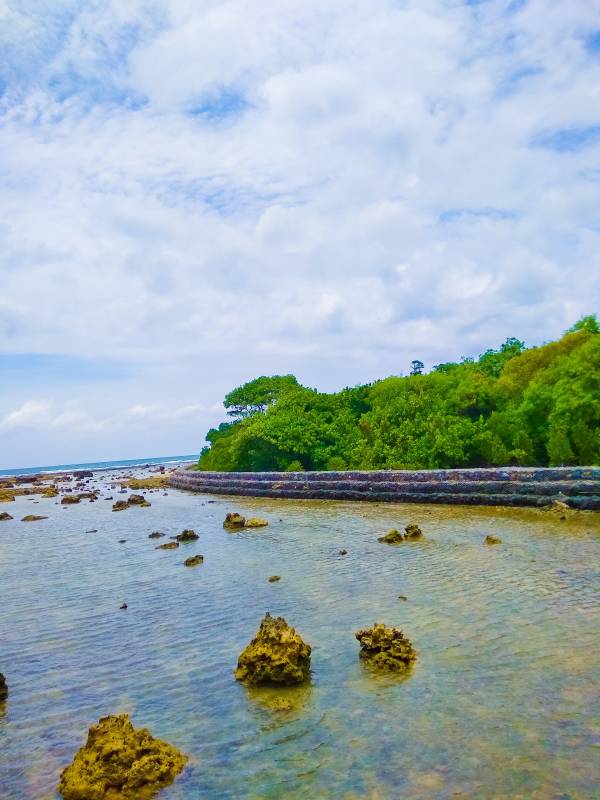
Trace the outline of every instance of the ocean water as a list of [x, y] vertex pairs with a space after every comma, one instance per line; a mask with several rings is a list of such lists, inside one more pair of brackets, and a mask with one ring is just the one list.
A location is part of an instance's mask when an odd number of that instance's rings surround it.
[[0, 470], [0, 476], [27, 475], [61, 472], [67, 472], [77, 470], [113, 470], [121, 468], [130, 468], [148, 465], [172, 465], [197, 461], [199, 455], [187, 455], [154, 457], [142, 459], [125, 459], [110, 461], [105, 461], [78, 463], [33, 467], [17, 468]]
[[[170, 491], [147, 494], [153, 506], [112, 513], [110, 500], [64, 508], [51, 499], [36, 501], [23, 497], [1, 507], [16, 518], [0, 524], [0, 667], [10, 687], [9, 701], [0, 708], [0, 797], [4, 800], [53, 799], [60, 772], [84, 741], [89, 725], [108, 713], [128, 711], [134, 721], [188, 753], [191, 761], [178, 780], [159, 795], [166, 800], [231, 799], [384, 799], [581, 800], [598, 797], [598, 687], [600, 683], [599, 595], [600, 517], [592, 514], [565, 521], [539, 511], [220, 498]], [[285, 616], [312, 646], [312, 683], [298, 690], [248, 690], [233, 679], [237, 658], [267, 611]], [[376, 620], [400, 626], [420, 654], [414, 669], [404, 678], [375, 676], [360, 663], [354, 631]], [[420, 523], [425, 540], [393, 547], [377, 543], [378, 535], [412, 521]], [[159, 551], [147, 536], [154, 529], [172, 535], [193, 527], [201, 539], [172, 551]], [[269, 528], [230, 534], [221, 523], [229, 510], [268, 518]], [[192, 570], [182, 566], [185, 556], [203, 553], [205, 564]], [[49, 519], [30, 524], [19, 521], [26, 513], [47, 514]], [[482, 543], [487, 533], [501, 537], [503, 544], [488, 548]], [[281, 575], [280, 583], [267, 583], [271, 574]]]

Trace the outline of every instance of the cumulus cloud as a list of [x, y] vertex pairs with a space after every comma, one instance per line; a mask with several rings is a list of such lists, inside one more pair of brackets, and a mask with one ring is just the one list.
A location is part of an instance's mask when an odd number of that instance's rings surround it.
[[[600, 229], [597, 224], [600, 85], [596, 8], [582, 0], [567, 3], [439, 0], [331, 0], [202, 1], [107, 0], [91, 6], [68, 0], [50, 4], [38, 0], [5, 11], [2, 26], [0, 161], [4, 185], [0, 200], [0, 345], [4, 353], [42, 353], [126, 360], [138, 368], [137, 382], [114, 384], [99, 397], [82, 391], [71, 399], [93, 420], [122, 418], [202, 435], [201, 425], [215, 422], [221, 410], [213, 407], [226, 391], [254, 374], [295, 371], [308, 384], [330, 389], [405, 369], [413, 356], [429, 364], [479, 352], [513, 334], [534, 343], [557, 336], [580, 315], [597, 310], [600, 297]], [[4, 419], [29, 398], [13, 384]], [[49, 384], [43, 391], [56, 404], [65, 402]]]

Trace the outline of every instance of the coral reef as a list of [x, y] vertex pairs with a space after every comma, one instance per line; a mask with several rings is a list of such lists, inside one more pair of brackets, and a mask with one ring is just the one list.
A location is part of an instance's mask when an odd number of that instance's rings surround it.
[[371, 628], [359, 630], [354, 635], [361, 645], [360, 657], [376, 668], [387, 671], [406, 671], [416, 659], [416, 654], [411, 643], [398, 628], [389, 627], [381, 623], [375, 623]]
[[115, 800], [119, 799], [146, 800], [152, 797], [161, 789], [173, 782], [187, 762], [187, 756], [169, 744], [153, 737], [147, 728], [134, 728], [127, 714], [102, 717], [97, 724], [90, 727], [86, 743], [77, 753], [72, 763], [61, 772], [58, 790], [65, 800]]
[[282, 617], [274, 618], [268, 612], [261, 622], [260, 627], [256, 635], [240, 655], [235, 675], [236, 679], [251, 685], [296, 685], [308, 680], [310, 676], [310, 665], [311, 647], [305, 643], [297, 632]]

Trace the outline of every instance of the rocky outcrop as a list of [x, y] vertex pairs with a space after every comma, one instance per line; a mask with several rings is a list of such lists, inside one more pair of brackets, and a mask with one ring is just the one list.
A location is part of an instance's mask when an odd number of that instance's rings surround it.
[[411, 523], [405, 527], [405, 540], [413, 540], [417, 539], [422, 538], [423, 534], [419, 526]]
[[386, 626], [381, 623], [376, 623], [370, 628], [357, 631], [354, 635], [361, 645], [360, 657], [374, 667], [384, 671], [406, 671], [416, 659], [416, 654], [411, 643], [404, 635], [400, 629]]
[[194, 567], [199, 565], [203, 563], [204, 559], [203, 555], [195, 555], [188, 558], [184, 561], [184, 566], [189, 567]]
[[250, 518], [246, 520], [244, 527], [249, 528], [255, 528], [264, 527], [268, 526], [268, 521], [261, 518]]
[[181, 533], [174, 537], [178, 542], [189, 542], [197, 540], [200, 537], [193, 530], [187, 529]]
[[13, 518], [10, 514], [6, 512], [2, 512], [1, 514], [0, 512], [0, 521], [5, 521], [12, 520]]
[[4, 675], [0, 672], [0, 703], [7, 699], [8, 695], [8, 687]]
[[97, 724], [90, 727], [86, 743], [77, 753], [71, 765], [62, 770], [58, 790], [65, 800], [147, 800], [174, 781], [186, 764], [188, 757], [169, 744], [153, 737], [147, 728], [134, 728], [127, 714], [102, 717]]
[[240, 530], [244, 528], [246, 523], [245, 518], [239, 514], [234, 512], [227, 513], [227, 514], [223, 524], [223, 527], [228, 530]]
[[149, 507], [151, 504], [147, 501], [143, 495], [135, 494], [131, 494], [127, 500], [127, 504], [130, 506]]
[[310, 679], [310, 667], [311, 647], [303, 641], [300, 635], [282, 617], [274, 618], [268, 612], [263, 619], [256, 635], [240, 655], [235, 675], [236, 679], [250, 685], [297, 685]]

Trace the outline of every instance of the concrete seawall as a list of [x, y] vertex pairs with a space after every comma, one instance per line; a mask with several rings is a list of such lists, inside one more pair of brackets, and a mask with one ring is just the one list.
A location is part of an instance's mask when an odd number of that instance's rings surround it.
[[326, 499], [512, 506], [544, 506], [555, 500], [560, 500], [577, 509], [600, 510], [600, 467], [520, 468], [505, 468], [399, 471], [311, 472], [275, 472], [245, 473], [205, 472], [178, 470], [172, 474], [170, 485], [179, 489], [210, 494], [299, 499]]

